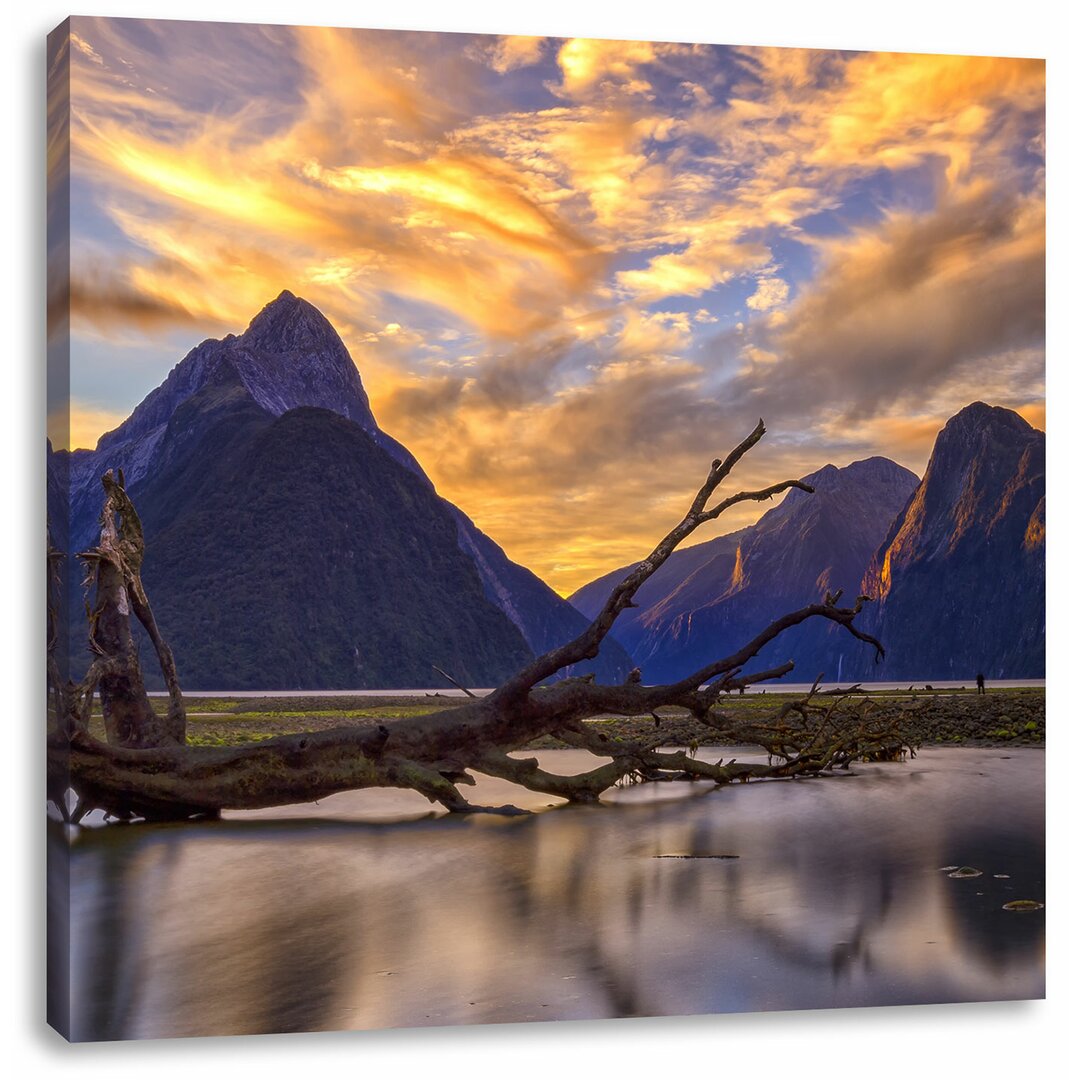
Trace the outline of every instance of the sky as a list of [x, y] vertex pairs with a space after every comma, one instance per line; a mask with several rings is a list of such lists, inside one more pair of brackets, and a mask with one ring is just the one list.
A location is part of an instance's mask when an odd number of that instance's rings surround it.
[[[1044, 64], [1037, 60], [84, 18], [71, 20], [71, 310], [54, 319], [53, 335], [71, 334], [71, 446], [87, 446], [119, 423], [199, 340], [241, 330], [284, 288], [318, 305], [341, 334], [363, 378], [379, 425], [410, 448], [439, 489], [498, 542], [563, 594], [612, 568], [641, 558], [682, 515], [714, 458], [725, 454], [763, 417], [770, 432], [731, 478], [736, 487], [756, 487], [881, 453], [921, 474], [940, 426], [971, 400], [1007, 406], [1044, 427]], [[764, 508], [755, 503], [721, 519], [703, 538], [750, 524]]]

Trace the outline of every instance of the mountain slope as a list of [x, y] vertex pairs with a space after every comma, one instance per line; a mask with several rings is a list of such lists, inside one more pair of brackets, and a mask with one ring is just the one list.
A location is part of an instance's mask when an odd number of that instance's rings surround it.
[[[642, 615], [694, 578], [704, 591], [699, 603], [705, 603], [715, 595], [715, 585], [709, 583], [730, 577], [739, 543], [751, 532], [749, 528], [675, 551], [653, 576], [647, 580], [639, 590], [636, 599], [638, 610], [624, 613], [617, 622], [613, 632], [621, 641], [636, 642], [641, 633], [632, 629], [640, 624]], [[587, 583], [569, 597], [570, 602], [583, 614], [590, 619], [596, 616], [612, 590], [635, 565], [629, 564]]]
[[957, 413], [939, 433], [923, 480], [889, 530], [864, 579], [863, 590], [880, 598], [863, 625], [884, 640], [888, 655], [874, 676], [887, 679], [924, 678], [972, 680], [979, 671], [991, 678], [1045, 676], [1045, 436], [1013, 411], [976, 402]]
[[[886, 529], [917, 484], [917, 477], [890, 460], [876, 456], [839, 469], [831, 464], [804, 478], [816, 490], [813, 496], [795, 489], [751, 528], [690, 549], [618, 632], [649, 683], [677, 678], [742, 646], [778, 615], [821, 599], [827, 590], [843, 589], [851, 597]], [[796, 662], [792, 680], [811, 680], [824, 671], [834, 678], [842, 661], [846, 667], [854, 642], [815, 624], [794, 628], [760, 654], [753, 665], [761, 669], [791, 658]], [[573, 597], [592, 604], [596, 592], [589, 585]]]
[[161, 626], [176, 653], [181, 680], [189, 689], [274, 687], [314, 689], [429, 685], [435, 663], [472, 685], [491, 685], [527, 661], [532, 653], [516, 628], [484, 596], [476, 570], [457, 544], [457, 524], [430, 487], [383, 452], [360, 426], [326, 410], [301, 407], [274, 418], [252, 401], [240, 379], [223, 369], [169, 421], [190, 439], [190, 453], [131, 486], [132, 497], [141, 508], [148, 549], [143, 576]]

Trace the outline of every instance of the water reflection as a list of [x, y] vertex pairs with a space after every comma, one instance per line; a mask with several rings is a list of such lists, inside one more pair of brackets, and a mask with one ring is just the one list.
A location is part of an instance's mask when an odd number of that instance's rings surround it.
[[[71, 857], [73, 1035], [81, 1040], [669, 1014], [1034, 997], [1043, 995], [1043, 915], [1001, 912], [1007, 899], [1043, 899], [1043, 754], [951, 749], [926, 752], [908, 766], [868, 766], [850, 778], [713, 788], [654, 785], [615, 794], [619, 808], [569, 808], [528, 818], [457, 820], [431, 815], [407, 792], [354, 792], [279, 816], [263, 812], [195, 826], [141, 826], [73, 830]], [[981, 878], [950, 880], [940, 866], [977, 865]], [[545, 768], [576, 769], [573, 752], [545, 756]], [[506, 801], [500, 782], [478, 785], [475, 798]], [[737, 859], [657, 859], [660, 854], [737, 855]], [[58, 827], [50, 842], [67, 843]]]

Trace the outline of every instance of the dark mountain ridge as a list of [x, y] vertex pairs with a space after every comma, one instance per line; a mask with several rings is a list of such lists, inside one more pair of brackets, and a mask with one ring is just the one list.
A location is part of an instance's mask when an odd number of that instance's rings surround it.
[[457, 521], [428, 485], [383, 452], [365, 430], [335, 413], [304, 406], [273, 417], [257, 406], [223, 368], [172, 420], [197, 442], [193, 453], [175, 459], [132, 489], [149, 539], [144, 581], [178, 658], [181, 679], [191, 688], [261, 688], [272, 671], [275, 686], [306, 689], [429, 685], [435, 663], [470, 685], [486, 685], [509, 675], [533, 655], [517, 628], [485, 597], [475, 567], [457, 544]]
[[1043, 677], [1045, 672], [1045, 436], [1012, 410], [975, 402], [952, 417], [938, 435], [924, 477], [888, 531], [865, 574], [862, 588], [878, 599], [863, 625], [886, 641], [887, 658], [872, 675], [879, 678], [973, 679], [978, 671], [991, 678]]
[[[254, 318], [245, 333], [204, 341], [93, 451], [49, 452], [48, 502], [54, 543], [72, 552], [95, 539], [102, 471], [120, 467], [145, 517], [149, 546], [147, 576], [177, 632], [176, 653], [190, 655], [189, 685], [280, 686], [285, 676], [309, 687], [430, 684], [433, 662], [476, 684], [491, 684], [522, 660], [580, 634], [627, 567], [602, 576], [564, 601], [530, 571], [516, 564], [459, 509], [440, 497], [410, 452], [377, 427], [359, 373], [329, 321], [314, 307], [286, 290]], [[880, 456], [810, 474], [815, 495], [792, 491], [752, 527], [677, 552], [639, 592], [637, 609], [624, 613], [597, 661], [589, 666], [604, 681], [620, 681], [635, 661], [650, 682], [676, 678], [742, 644], [775, 616], [842, 587], [850, 598], [859, 588], [880, 599], [863, 614], [862, 624], [887, 644], [885, 665], [872, 666], [869, 651], [832, 627], [798, 627], [756, 658], [761, 667], [793, 657], [796, 678], [969, 679], [978, 670], [990, 677], [1041, 677], [1044, 664], [1045, 437], [1014, 412], [977, 402], [955, 415], [940, 433], [923, 480]], [[313, 622], [304, 633], [266, 598], [277, 586], [299, 612], [313, 596], [327, 613], [325, 637]], [[82, 597], [68, 574], [73, 655], [83, 650]], [[282, 566], [286, 534], [310, 569], [304, 585]], [[428, 610], [406, 580], [413, 575], [453, 599]], [[223, 657], [243, 638], [243, 665], [214, 667], [211, 629]], [[255, 447], [292, 479], [286, 487], [257, 465]], [[264, 628], [250, 640], [234, 614], [247, 609]], [[415, 526], [414, 544], [384, 516], [395, 512]], [[230, 612], [208, 622], [206, 613], [235, 592]], [[228, 539], [229, 546], [191, 531], [192, 520]], [[280, 635], [272, 663], [256, 646]], [[293, 464], [276, 457], [285, 445], [301, 457]], [[399, 679], [381, 653], [400, 656]], [[369, 548], [358, 556], [354, 537], [366, 535]], [[337, 510], [332, 523], [317, 511], [324, 504]], [[392, 632], [363, 637], [380, 622]], [[403, 624], [430, 621], [414, 635]], [[454, 611], [460, 613], [459, 640], [454, 642]], [[339, 566], [323, 557], [329, 550], [345, 561]], [[210, 574], [213, 558], [229, 575]], [[215, 588], [202, 588], [196, 565]], [[353, 641], [347, 657], [337, 646]]]
[[[852, 596], [882, 535], [917, 483], [917, 476], [886, 458], [874, 457], [839, 468], [829, 464], [802, 479], [815, 488], [813, 496], [795, 488], [751, 527], [685, 550], [679, 562], [672, 558], [639, 608], [620, 618], [616, 631], [649, 682], [664, 682], [681, 676], [742, 646], [778, 615], [821, 599], [826, 590], [844, 589]], [[792, 680], [811, 680], [824, 670], [834, 674], [848, 653], [849, 643], [820, 625], [796, 627], [760, 654], [754, 665], [764, 668], [791, 658], [796, 662]], [[570, 597], [587, 614], [603, 590], [594, 583]]]
[[[244, 334], [204, 342], [191, 351], [117, 429], [103, 436], [95, 450], [50, 455], [50, 474], [70, 476], [70, 549], [80, 550], [95, 540], [100, 502], [100, 475], [108, 468], [123, 468], [133, 498], [144, 513], [148, 545], [147, 582], [180, 637], [172, 643], [185, 676], [184, 649], [188, 649], [187, 685], [243, 687], [282, 687], [282, 677], [306, 679], [302, 671], [321, 672], [318, 682], [302, 681], [305, 687], [341, 687], [431, 685], [433, 662], [474, 685], [491, 685], [526, 658], [579, 634], [587, 620], [531, 572], [515, 564], [456, 507], [440, 497], [411, 453], [377, 427], [357, 369], [330, 323], [316, 308], [286, 290], [254, 318]], [[399, 652], [399, 673], [368, 656], [361, 667], [318, 661], [307, 651], [299, 668], [269, 661], [271, 637], [285, 624], [278, 620], [263, 627], [267, 656], [257, 659], [257, 638], [246, 644], [244, 670], [210, 665], [207, 640], [186, 636], [180, 593], [196, 625], [217, 627], [219, 656], [235, 652], [242, 628], [222, 613], [217, 624], [208, 618], [222, 594], [184, 586], [194, 556], [172, 543], [175, 537], [206, 550], [239, 575], [233, 556], [214, 535], [226, 536], [262, 574], [265, 606], [277, 604], [271, 593], [298, 597], [275, 580], [283, 573], [261, 541], [291, 520], [299, 558], [320, 557], [307, 585], [311, 595], [328, 605], [327, 635], [359, 632], [353, 623], [329, 620], [335, 605], [364, 604], [370, 624], [385, 631], [372, 645], [388, 655], [394, 650], [395, 620], [428, 620], [419, 603], [383, 606], [359, 578], [339, 575], [323, 558], [322, 541], [301, 525], [313, 513], [315, 493], [358, 535], [380, 515], [379, 499], [432, 546], [431, 564], [395, 562], [413, 546], [387, 525], [368, 532], [371, 554], [384, 570], [367, 567], [388, 595], [401, 593], [407, 573], [416, 573], [432, 594], [444, 588], [463, 605], [460, 648], [449, 648], [452, 620], [441, 630], [447, 650], [418, 658], [423, 633], [415, 638], [415, 655]], [[287, 472], [294, 484], [287, 488], [249, 458], [255, 444], [268, 455], [281, 439], [320, 464]], [[618, 681], [632, 666], [625, 652], [612, 641], [591, 666], [599, 678]], [[363, 478], [347, 461], [331, 463], [325, 448], [332, 445], [367, 463]], [[73, 650], [82, 651], [81, 598], [72, 598]], [[305, 412], [302, 440], [293, 424], [262, 429], [267, 422], [299, 411]], [[194, 499], [195, 481], [213, 475], [218, 487]], [[218, 525], [218, 533], [193, 534], [184, 519]], [[476, 589], [463, 587], [457, 560], [464, 560]], [[218, 512], [212, 520], [201, 513], [201, 499], [208, 499]], [[267, 504], [251, 477], [274, 488]], [[344, 439], [334, 417], [351, 427], [353, 439]], [[251, 532], [235, 534], [235, 520], [246, 520]], [[246, 591], [243, 602], [260, 610], [254, 592]], [[448, 522], [455, 557], [444, 551]], [[465, 626], [491, 635], [487, 645]], [[440, 580], [436, 570], [450, 574], [455, 583]], [[266, 514], [253, 517], [249, 508], [260, 507]], [[465, 661], [467, 644], [477, 662]], [[407, 485], [398, 474], [412, 475]]]
[[[839, 470], [830, 465], [804, 478], [817, 489], [813, 497], [795, 490], [750, 529], [678, 552], [652, 581], [640, 609], [624, 614], [614, 630], [650, 681], [661, 681], [733, 650], [774, 617], [843, 587], [849, 599], [859, 590], [873, 597], [860, 618], [861, 627], [883, 640], [885, 661], [875, 665], [872, 652], [836, 628], [812, 624], [794, 629], [754, 660], [760, 669], [793, 657], [797, 665], [791, 680], [810, 681], [820, 672], [829, 680], [973, 680], [978, 671], [991, 678], [1042, 678], [1045, 672], [1045, 436], [1013, 411], [976, 401], [949, 420], [939, 434], [922, 481], [885, 458], [871, 458]], [[620, 570], [583, 587], [570, 598], [587, 615], [594, 614]]]

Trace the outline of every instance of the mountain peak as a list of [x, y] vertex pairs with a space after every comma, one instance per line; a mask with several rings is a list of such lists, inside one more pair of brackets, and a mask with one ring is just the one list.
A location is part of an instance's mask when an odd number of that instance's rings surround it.
[[869, 457], [851, 462], [846, 468], [854, 475], [860, 475], [905, 474], [915, 476], [911, 472], [891, 459], [882, 455], [873, 455]]
[[[917, 485], [919, 479], [916, 475], [887, 457], [873, 456], [841, 467], [829, 463], [803, 478], [804, 482], [809, 483], [818, 495], [848, 490], [863, 489], [880, 493], [879, 488], [893, 489], [902, 488], [909, 492]], [[785, 501], [791, 500], [792, 505], [802, 502], [798, 490], [791, 492]]]
[[248, 346], [274, 352], [295, 352], [321, 348], [327, 345], [340, 345], [340, 338], [329, 321], [314, 305], [285, 289], [253, 318], [241, 338]]
[[972, 484], [970, 477], [980, 473], [995, 474], [1011, 468], [1017, 456], [1027, 451], [1041, 453], [1045, 443], [1045, 435], [1012, 410], [978, 401], [965, 407], [949, 419], [937, 436], [921, 487], [926, 489], [927, 507], [951, 517], [963, 489], [982, 489], [986, 484]]
[[1014, 411], [1000, 406], [992, 406], [980, 400], [966, 406], [949, 419], [943, 429], [943, 433], [979, 431], [990, 426], [1026, 433], [1035, 430], [1021, 415]]
[[[924, 477], [903, 512], [896, 518], [863, 579], [863, 590], [880, 599], [864, 628], [885, 640], [890, 652], [879, 678], [903, 678], [910, 674], [938, 678], [970, 677], [970, 672], [981, 670], [993, 678], [1038, 675], [1043, 670], [1044, 583], [1045, 435], [1012, 410], [976, 401], [952, 416], [938, 435]], [[926, 632], [927, 618], [935, 619], [933, 635]]]
[[[137, 407], [119, 427], [101, 437], [95, 452], [83, 452], [82, 460], [86, 469], [100, 471], [98, 455], [112, 467], [123, 466], [129, 481], [138, 480], [149, 467], [155, 448], [175, 410], [226, 371], [236, 376], [255, 403], [275, 417], [301, 405], [327, 409], [356, 422], [371, 434], [378, 432], [361, 379], [347, 349], [329, 320], [312, 304], [285, 289], [253, 318], [241, 336], [230, 334], [221, 339], [207, 339], [193, 349]], [[394, 443], [389, 452], [418, 471], [410, 456]]]

